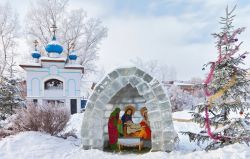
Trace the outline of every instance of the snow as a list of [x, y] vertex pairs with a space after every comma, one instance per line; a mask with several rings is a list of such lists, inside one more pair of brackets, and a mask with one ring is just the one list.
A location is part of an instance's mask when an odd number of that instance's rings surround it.
[[178, 82], [174, 82], [174, 85], [179, 86], [194, 86], [194, 84], [190, 83]]
[[[181, 111], [175, 112], [172, 114], [173, 119], [180, 119], [191, 120], [192, 118], [192, 113], [190, 113], [194, 110], [185, 110]], [[244, 115], [248, 113], [250, 113], [250, 109], [247, 110], [246, 109], [243, 115], [242, 114], [241, 116], [239, 112], [232, 112], [229, 114], [229, 118], [233, 119], [234, 118], [242, 118], [243, 116]], [[210, 112], [209, 114], [212, 116], [212, 115]], [[204, 114], [202, 114], [200, 115], [204, 116]]]
[[41, 66], [41, 63], [36, 63], [32, 61], [32, 62], [19, 64], [22, 66], [24, 65], [25, 66]]
[[172, 119], [182, 119], [191, 120], [192, 118], [192, 114], [190, 112], [192, 111], [185, 110], [183, 111], [181, 111], [173, 113], [172, 117], [174, 118]]
[[54, 61], [55, 60], [62, 61], [66, 61], [67, 59], [67, 57], [59, 57], [55, 58], [51, 57], [43, 57], [45, 56], [41, 57], [41, 60], [50, 60]]
[[[229, 114], [229, 118], [241, 118], [244, 116], [240, 115], [240, 114], [239, 110], [238, 112], [233, 112]], [[245, 113], [242, 115], [248, 114], [246, 113], [250, 113], [250, 109], [247, 109], [249, 110], [246, 110], [242, 113]]]
[[[129, 158], [138, 159], [163, 159], [167, 158], [180, 159], [198, 159], [203, 158], [216, 159], [220, 158], [221, 159], [245, 159], [250, 158], [250, 147], [243, 144], [236, 144], [232, 145], [216, 150], [207, 152], [202, 150], [194, 143], [190, 143], [187, 136], [185, 136], [179, 133], [180, 142], [175, 151], [169, 153], [165, 152], [150, 152], [143, 154], [130, 154], [121, 152], [117, 153], [104, 152], [99, 150], [91, 149], [93, 150], [85, 150], [81, 149], [80, 139], [71, 138], [65, 139], [60, 138], [51, 136], [50, 135], [38, 132], [23, 132], [16, 135], [7, 137], [1, 140], [0, 141], [0, 159], [34, 159], [32, 158], [41, 159], [109, 159], [131, 159]], [[80, 130], [84, 114], [79, 112], [78, 114], [72, 115], [65, 131], [69, 131], [76, 128], [76, 133], [80, 138]], [[191, 122], [174, 122], [175, 129], [177, 132], [184, 131], [193, 131], [200, 132], [200, 126]], [[179, 112], [173, 113], [173, 117], [180, 117], [184, 119], [189, 119], [188, 110], [183, 112]]]
[[81, 128], [84, 115], [84, 113], [76, 113], [78, 114], [71, 115], [71, 117], [68, 123], [67, 122], [67, 126], [65, 130], [64, 131], [64, 132], [68, 132], [72, 130], [75, 130], [75, 133], [79, 139], [81, 137], [80, 133], [81, 135]]
[[57, 40], [53, 40], [49, 42], [48, 45], [60, 45], [58, 41]]
[[72, 68], [76, 67], [77, 68], [83, 68], [85, 67], [81, 65], [76, 63], [72, 64], [69, 63], [65, 65], [65, 68], [69, 67]]
[[37, 132], [23, 132], [15, 136], [11, 136], [7, 138], [6, 138], [0, 142], [0, 158], [3, 159], [10, 159], [14, 158], [16, 159], [21, 158], [19, 159], [32, 158], [48, 158], [46, 159], [53, 158], [61, 158], [65, 155], [64, 154], [69, 152], [75, 148], [77, 148], [76, 147], [72, 141], [50, 136], [51, 135], [44, 134]]

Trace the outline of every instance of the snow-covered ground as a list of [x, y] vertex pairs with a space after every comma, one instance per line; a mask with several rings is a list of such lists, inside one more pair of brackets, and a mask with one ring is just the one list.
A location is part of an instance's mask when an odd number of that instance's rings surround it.
[[[182, 135], [179, 133], [180, 142], [175, 151], [170, 153], [162, 152], [150, 152], [143, 154], [135, 154], [113, 153], [105, 152], [98, 150], [85, 150], [81, 149], [80, 144], [80, 139], [71, 138], [63, 139], [45, 134], [37, 132], [24, 132], [16, 135], [5, 138], [0, 141], [0, 159], [84, 159], [121, 159], [131, 159], [129, 158], [138, 159], [163, 159], [167, 158], [182, 159], [198, 159], [202, 158], [215, 159], [246, 159], [250, 158], [250, 147], [243, 144], [236, 144], [232, 145], [216, 150], [207, 152], [203, 151], [194, 143], [190, 143], [187, 136]], [[70, 131], [71, 129], [75, 129], [78, 137], [80, 137], [80, 131], [83, 114], [74, 114], [71, 118], [68, 124], [66, 131]], [[191, 122], [174, 122], [175, 128], [177, 132], [190, 130], [199, 132], [200, 126]], [[178, 112], [173, 114], [174, 117], [180, 117], [185, 118], [189, 117], [186, 110], [182, 113]]]

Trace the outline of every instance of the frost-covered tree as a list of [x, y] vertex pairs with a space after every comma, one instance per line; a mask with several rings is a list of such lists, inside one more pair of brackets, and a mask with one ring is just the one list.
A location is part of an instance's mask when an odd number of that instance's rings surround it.
[[16, 55], [16, 51], [18, 31], [18, 20], [17, 16], [14, 12], [11, 7], [7, 2], [5, 5], [0, 5], [0, 77], [4, 75], [7, 75], [13, 77], [14, 74], [16, 69], [16, 63], [15, 61], [17, 56]]
[[176, 85], [172, 85], [168, 90], [168, 94], [171, 102], [172, 110], [172, 111], [176, 112], [174, 111], [180, 111], [186, 109], [191, 109], [193, 105], [194, 105], [192, 96], [188, 93], [189, 92], [184, 91], [177, 86]]
[[88, 18], [86, 13], [82, 9], [68, 10], [68, 4], [69, 6], [68, 0], [36, 0], [29, 8], [26, 18], [26, 26], [25, 28], [29, 45], [35, 39], [37, 39], [41, 45], [40, 46], [41, 52], [45, 53], [44, 52], [44, 48], [51, 39], [53, 33], [50, 27], [55, 24], [57, 27], [57, 40], [63, 45], [64, 49], [64, 55], [67, 56], [73, 44], [75, 50], [78, 54], [79, 63], [85, 67], [86, 73], [96, 71], [95, 62], [98, 58], [98, 54], [99, 48], [101, 42], [107, 35], [107, 28], [103, 26], [100, 20], [92, 18]]
[[171, 81], [176, 80], [176, 71], [174, 67], [170, 67], [165, 64], [160, 64], [159, 61], [155, 60], [144, 61], [144, 60], [138, 57], [129, 61], [137, 67], [143, 70], [157, 78], [158, 80], [162, 82], [167, 81]]
[[200, 103], [204, 101], [204, 98], [193, 94], [180, 88], [180, 87], [173, 84], [168, 88], [167, 88], [166, 92], [168, 92], [168, 94], [171, 104], [172, 108], [172, 112], [173, 111], [190, 110], [194, 108], [194, 106], [199, 104]]
[[[187, 132], [183, 133], [189, 135], [190, 141], [197, 141], [198, 143], [208, 141], [208, 145], [206, 146], [206, 150], [214, 149], [222, 147], [226, 145], [237, 143], [242, 143], [244, 142], [248, 144], [250, 140], [250, 135], [249, 114], [243, 114], [249, 105], [245, 102], [247, 95], [248, 81], [246, 77], [246, 70], [242, 68], [242, 64], [244, 64], [244, 59], [249, 52], [239, 53], [239, 48], [242, 43], [238, 40], [237, 36], [243, 32], [245, 28], [234, 29], [232, 23], [235, 16], [233, 13], [235, 7], [230, 11], [226, 7], [226, 16], [221, 18], [220, 24], [222, 24], [221, 32], [212, 35], [217, 39], [216, 44], [218, 52], [218, 58], [215, 62], [210, 62], [205, 66], [210, 66], [210, 71], [204, 83], [205, 83], [204, 89], [207, 98], [205, 103], [198, 106], [197, 111], [193, 113], [193, 120], [203, 126], [205, 130], [199, 133]], [[229, 115], [233, 113], [241, 114], [241, 117], [235, 118], [230, 118]]]
[[15, 79], [5, 78], [7, 77], [4, 77], [0, 78], [0, 117], [1, 119], [5, 119], [8, 115], [10, 115], [14, 113], [14, 109], [17, 108], [23, 104], [23, 101], [20, 95], [20, 90], [19, 92], [18, 84], [19, 80]]

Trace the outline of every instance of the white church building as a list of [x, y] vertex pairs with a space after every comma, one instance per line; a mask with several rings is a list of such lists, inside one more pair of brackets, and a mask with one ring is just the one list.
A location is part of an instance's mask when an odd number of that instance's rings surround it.
[[48, 56], [42, 57], [40, 53], [37, 48], [37, 42], [35, 42], [35, 49], [32, 53], [32, 57], [34, 60], [34, 62], [20, 65], [26, 72], [27, 94], [27, 100], [41, 105], [64, 106], [68, 108], [72, 114], [80, 112], [81, 108], [81, 95], [80, 91], [81, 85], [81, 80], [84, 70], [83, 66], [76, 63], [77, 56], [73, 48], [68, 57], [62, 57], [63, 47], [56, 41], [55, 30], [54, 31], [54, 35], [51, 42], [46, 45], [45, 49]]

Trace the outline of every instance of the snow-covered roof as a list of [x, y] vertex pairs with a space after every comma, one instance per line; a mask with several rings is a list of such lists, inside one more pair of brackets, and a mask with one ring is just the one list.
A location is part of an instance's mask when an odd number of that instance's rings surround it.
[[23, 68], [27, 67], [31, 67], [36, 68], [42, 67], [41, 64], [42, 63], [37, 63], [32, 62], [28, 63], [23, 63], [19, 65], [19, 66]]
[[82, 71], [83, 73], [84, 71], [84, 66], [83, 66], [79, 64], [71, 64], [67, 63], [64, 67], [66, 69], [81, 69]]
[[51, 58], [53, 57], [41, 57], [41, 61], [50, 62], [66, 62], [67, 58], [65, 57]]
[[42, 62], [57, 62], [66, 64], [64, 66], [65, 69], [71, 69], [82, 70], [82, 73], [84, 73], [84, 66], [81, 65], [76, 63], [66, 63], [67, 61], [67, 57], [60, 57], [56, 58], [52, 57], [41, 57], [41, 62], [36, 63], [34, 62], [28, 62], [20, 64], [19, 66], [23, 68], [41, 68], [42, 66]]
[[65, 68], [69, 67], [73, 68], [77, 67], [75, 68], [83, 68], [85, 67], [79, 64], [69, 64], [69, 63], [65, 65]]

